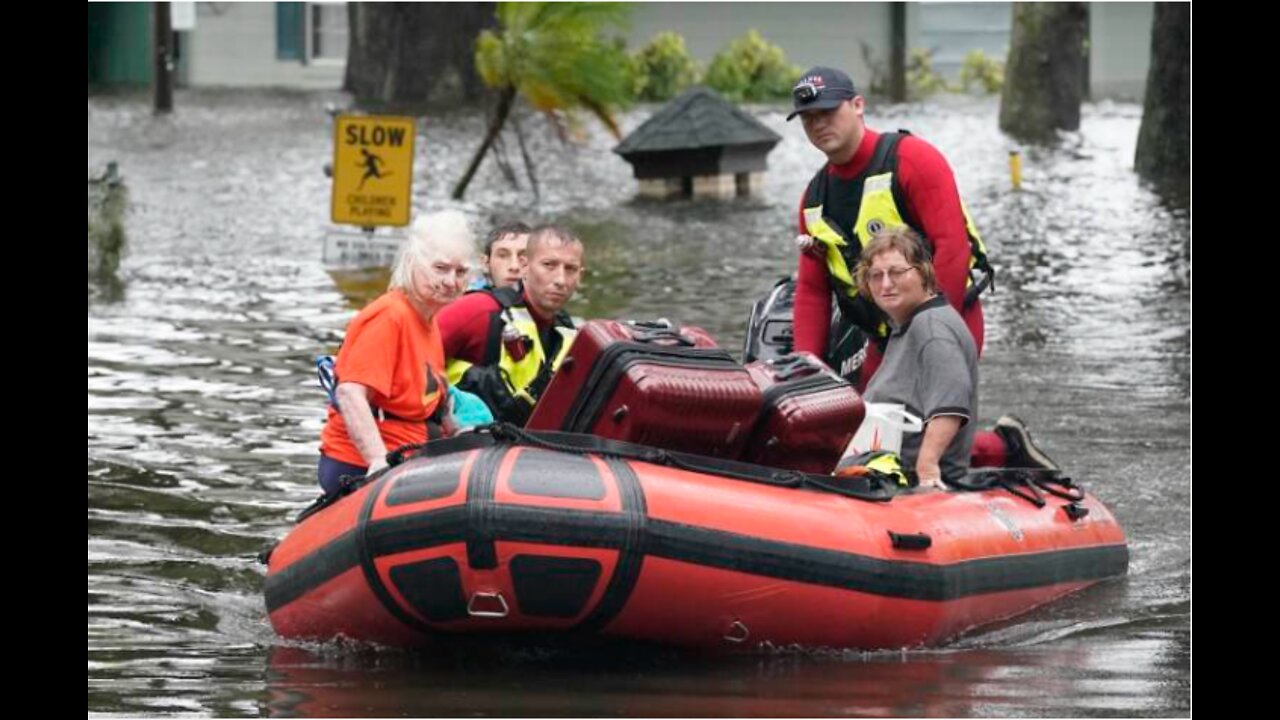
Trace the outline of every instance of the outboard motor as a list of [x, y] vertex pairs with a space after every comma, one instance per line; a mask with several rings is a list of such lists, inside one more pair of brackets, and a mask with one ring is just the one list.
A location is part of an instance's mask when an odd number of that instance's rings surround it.
[[792, 352], [794, 339], [792, 319], [795, 289], [794, 278], [784, 277], [776, 282], [768, 294], [754, 303], [749, 320], [743, 351], [743, 363], [750, 363], [758, 360], [767, 361]]
[[[744, 343], [743, 362], [768, 361], [794, 352], [793, 314], [796, 283], [794, 277], [784, 277], [776, 282], [768, 294], [754, 303], [749, 320]], [[823, 361], [845, 379], [856, 384], [858, 371], [864, 359], [867, 340], [865, 332], [852, 323], [845, 322], [833, 297], [828, 347]]]

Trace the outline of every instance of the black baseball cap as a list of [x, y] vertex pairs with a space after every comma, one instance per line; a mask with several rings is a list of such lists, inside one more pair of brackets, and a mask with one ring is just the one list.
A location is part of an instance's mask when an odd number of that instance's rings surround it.
[[823, 66], [816, 66], [807, 71], [792, 88], [793, 112], [787, 116], [788, 122], [799, 114], [809, 110], [825, 110], [835, 108], [841, 103], [857, 96], [856, 89], [850, 77], [841, 70]]

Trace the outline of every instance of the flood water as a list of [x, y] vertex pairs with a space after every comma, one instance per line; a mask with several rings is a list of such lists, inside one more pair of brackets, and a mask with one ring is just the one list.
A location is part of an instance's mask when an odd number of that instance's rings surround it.
[[[289, 530], [296, 512], [315, 496], [315, 459], [325, 400], [314, 379], [313, 356], [335, 348], [355, 308], [321, 261], [321, 238], [328, 228], [330, 125], [324, 107], [342, 95], [180, 91], [174, 116], [153, 119], [145, 97], [95, 96], [88, 100], [88, 169], [117, 160], [130, 194], [119, 293], [91, 293], [88, 308], [88, 710], [91, 714], [340, 716], [473, 715], [734, 716], [921, 715], [1045, 716], [1186, 715], [1190, 713], [1190, 213], [1166, 208], [1131, 172], [1141, 108], [1125, 104], [1087, 105], [1081, 131], [1058, 150], [1026, 152], [1024, 190], [1009, 191], [1006, 140], [996, 128], [996, 101], [947, 97], [926, 105], [871, 106], [867, 122], [877, 129], [909, 128], [945, 152], [999, 269], [998, 290], [986, 296], [987, 340], [981, 367], [983, 422], [1013, 411], [1028, 422], [1042, 446], [1112, 509], [1130, 537], [1130, 574], [1002, 625], [981, 629], [937, 650], [879, 654], [765, 648], [748, 657], [708, 658], [626, 644], [586, 649], [541, 645], [457, 646], [417, 654], [340, 644], [284, 644], [270, 630], [261, 593], [264, 570], [253, 555]], [[747, 109], [784, 138], [771, 155], [763, 196], [747, 201], [654, 203], [637, 200], [629, 166], [610, 152], [614, 141], [590, 123], [576, 145], [560, 145], [537, 116], [525, 118], [542, 184], [542, 202], [534, 207], [528, 187], [512, 188], [487, 161], [462, 204], [446, 199], [484, 129], [483, 115], [468, 111], [420, 119], [414, 198], [418, 209], [460, 208], [484, 228], [500, 217], [563, 221], [583, 234], [590, 273], [572, 310], [580, 316], [668, 317], [707, 328], [727, 347], [739, 348], [750, 303], [795, 266], [793, 238], [798, 195], [822, 159], [778, 105]], [[640, 106], [624, 115], [624, 130], [636, 128], [654, 109]]]

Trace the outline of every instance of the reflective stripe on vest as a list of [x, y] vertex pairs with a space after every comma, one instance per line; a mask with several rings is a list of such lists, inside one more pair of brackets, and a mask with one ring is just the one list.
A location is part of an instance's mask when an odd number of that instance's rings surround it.
[[[822, 243], [826, 251], [826, 264], [829, 274], [841, 294], [854, 299], [858, 294], [851, 267], [874, 235], [882, 229], [903, 225], [912, 226], [897, 204], [894, 192], [893, 162], [898, 148], [895, 142], [878, 167], [868, 167], [868, 171], [881, 171], [865, 177], [857, 214], [852, 226], [853, 237], [849, 238], [835, 220], [827, 220], [823, 203], [826, 195], [825, 185], [816, 189], [820, 205], [802, 208], [806, 229], [809, 235]], [[991, 270], [985, 245], [963, 201], [961, 205], [970, 247], [969, 274], [965, 284], [970, 287], [974, 282], [973, 269], [990, 274]], [[828, 183], [828, 168], [824, 167], [813, 182]], [[935, 248], [932, 240], [917, 227], [912, 228], [926, 240], [932, 254]], [[878, 143], [894, 142], [893, 133], [883, 134]]]
[[[528, 391], [538, 378], [546, 360], [546, 351], [542, 344], [537, 325], [529, 311], [524, 306], [512, 306], [500, 311], [505, 327], [514, 327], [523, 337], [528, 339], [530, 346], [524, 356], [518, 361], [512, 357], [502, 339], [502, 333], [498, 333], [499, 351], [498, 366], [509, 391], [512, 395], [526, 400], [532, 404], [536, 400]], [[552, 329], [561, 336], [558, 350], [551, 362], [551, 372], [557, 370], [565, 358], [576, 335], [576, 329], [555, 325]], [[457, 385], [473, 363], [456, 358], [447, 364], [447, 373], [451, 384]]]

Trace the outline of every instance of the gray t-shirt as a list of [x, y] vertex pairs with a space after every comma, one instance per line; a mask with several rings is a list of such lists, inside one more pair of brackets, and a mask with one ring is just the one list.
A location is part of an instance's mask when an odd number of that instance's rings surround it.
[[[871, 379], [865, 394], [866, 402], [902, 403], [910, 412], [927, 420], [942, 415], [959, 416], [962, 420], [962, 426], [940, 460], [940, 469], [945, 480], [961, 479], [967, 473], [976, 427], [974, 421], [978, 412], [978, 385], [977, 350], [969, 330], [960, 316], [940, 295], [921, 305], [906, 323], [892, 332], [882, 363]], [[901, 455], [904, 468], [913, 473], [924, 433], [906, 433], [904, 437]]]

